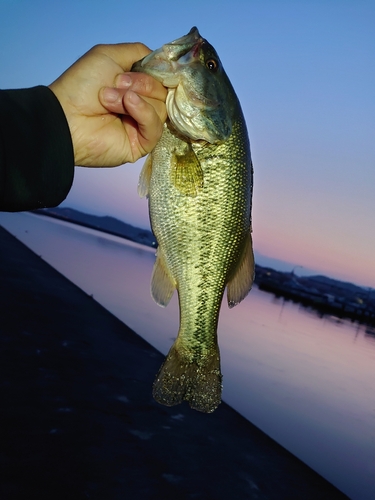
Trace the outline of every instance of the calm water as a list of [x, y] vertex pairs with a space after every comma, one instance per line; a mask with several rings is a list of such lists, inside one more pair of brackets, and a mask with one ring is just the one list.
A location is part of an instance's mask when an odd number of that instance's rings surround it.
[[[278, 299], [255, 288], [239, 306], [231, 310], [223, 303], [219, 325], [219, 341], [221, 350], [224, 381], [223, 399], [256, 425], [355, 500], [375, 498], [375, 330], [331, 317], [320, 318], [302, 307]], [[167, 352], [178, 330], [178, 310], [176, 296], [166, 309], [158, 307], [150, 298], [149, 285], [154, 259], [154, 250], [92, 230], [30, 214], [11, 214], [1, 213], [0, 224], [107, 308], [163, 353]]]

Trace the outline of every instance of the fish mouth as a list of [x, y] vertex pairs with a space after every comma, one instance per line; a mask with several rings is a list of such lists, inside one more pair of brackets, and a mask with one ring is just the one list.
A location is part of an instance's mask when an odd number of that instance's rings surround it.
[[203, 43], [203, 39], [200, 35], [197, 27], [193, 27], [188, 34], [167, 44], [163, 45], [162, 50], [168, 60], [172, 61], [176, 61], [188, 54], [194, 48], [193, 55], [196, 56], [202, 43]]
[[133, 64], [131, 71], [142, 72], [146, 72], [158, 80], [167, 87], [172, 88], [178, 86], [179, 80], [176, 75], [176, 71], [179, 66], [189, 64], [198, 58], [200, 49], [205, 40], [201, 36], [197, 28], [193, 27], [188, 34], [162, 46], [161, 48], [152, 52], [141, 60]]

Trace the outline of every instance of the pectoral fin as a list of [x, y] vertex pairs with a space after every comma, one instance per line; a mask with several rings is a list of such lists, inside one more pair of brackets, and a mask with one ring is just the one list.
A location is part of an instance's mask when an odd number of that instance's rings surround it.
[[156, 261], [154, 265], [152, 277], [151, 282], [151, 294], [153, 298], [157, 304], [163, 307], [167, 306], [174, 292], [176, 285], [168, 269], [167, 265], [165, 261], [164, 254], [159, 246], [156, 256]]
[[199, 161], [191, 145], [187, 145], [186, 150], [183, 154], [175, 153], [173, 157], [171, 175], [174, 186], [182, 193], [189, 196], [196, 196], [201, 188], [203, 187], [203, 172]]
[[148, 196], [149, 192], [150, 182], [152, 170], [152, 158], [151, 154], [149, 154], [146, 159], [142, 168], [139, 179], [138, 188], [138, 193], [141, 198]]
[[240, 260], [233, 275], [227, 285], [227, 297], [228, 305], [231, 309], [233, 307], [243, 300], [250, 290], [254, 279], [254, 258], [253, 254], [251, 233], [249, 232], [244, 245]]

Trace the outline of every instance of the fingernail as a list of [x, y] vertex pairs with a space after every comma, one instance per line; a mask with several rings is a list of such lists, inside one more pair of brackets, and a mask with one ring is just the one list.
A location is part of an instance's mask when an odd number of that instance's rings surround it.
[[103, 91], [103, 97], [106, 102], [111, 103], [112, 103], [118, 100], [120, 96], [120, 94], [117, 89], [108, 87], [105, 87]]
[[116, 82], [116, 86], [119, 88], [127, 88], [131, 86], [132, 84], [132, 78], [127, 74], [122, 74], [118, 76]]

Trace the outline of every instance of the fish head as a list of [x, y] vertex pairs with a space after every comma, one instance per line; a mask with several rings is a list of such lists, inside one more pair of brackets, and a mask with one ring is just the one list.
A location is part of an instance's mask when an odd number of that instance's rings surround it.
[[168, 117], [175, 129], [183, 136], [195, 141], [202, 140], [213, 144], [225, 141], [231, 133], [233, 119], [237, 104], [237, 98], [215, 49], [199, 33], [198, 29], [194, 26], [188, 34], [170, 43], [164, 45], [133, 65], [132, 71], [143, 72], [152, 76], [163, 84], [169, 90], [166, 102]]

